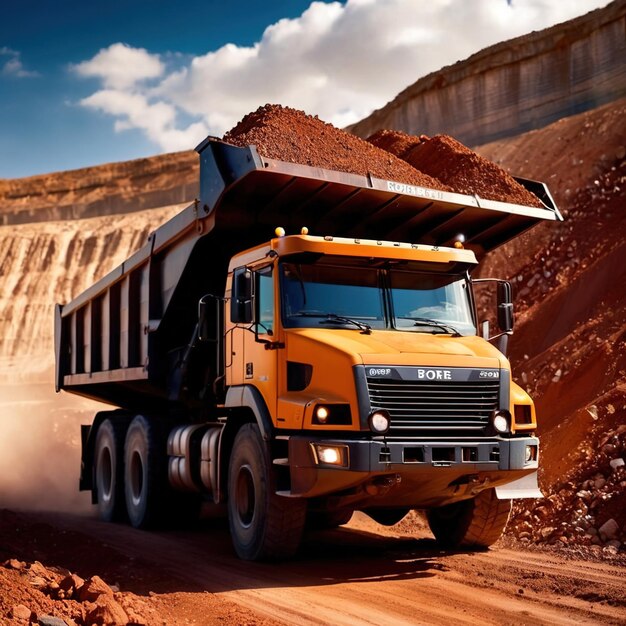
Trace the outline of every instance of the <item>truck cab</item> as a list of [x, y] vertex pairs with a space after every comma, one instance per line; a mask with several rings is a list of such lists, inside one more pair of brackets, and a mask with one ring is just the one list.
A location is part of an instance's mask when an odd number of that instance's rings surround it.
[[258, 413], [269, 416], [269, 427], [288, 442], [285, 463], [290, 470], [289, 497], [332, 499], [334, 508], [397, 509], [441, 507], [526, 477], [525, 489], [537, 489], [533, 480], [538, 464], [538, 440], [532, 435], [537, 423], [531, 398], [511, 380], [510, 364], [504, 355], [479, 334], [470, 273], [477, 263], [474, 253], [466, 249], [326, 236], [294, 235], [278, 237], [263, 245], [235, 256], [230, 263], [226, 297], [228, 309], [226, 328], [225, 407], [239, 405], [245, 392]]

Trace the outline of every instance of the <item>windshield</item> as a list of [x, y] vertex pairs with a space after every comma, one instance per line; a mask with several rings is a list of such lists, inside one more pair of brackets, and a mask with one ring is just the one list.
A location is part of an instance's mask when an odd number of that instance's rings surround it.
[[378, 268], [325, 263], [297, 264], [285, 262], [281, 265], [283, 317], [285, 327], [342, 327], [358, 329], [394, 329], [403, 331], [471, 335], [476, 333], [472, 317], [467, 282], [463, 276], [388, 268]]
[[421, 322], [435, 321], [451, 327], [461, 335], [475, 334], [475, 327], [472, 319], [467, 281], [463, 277], [393, 270], [389, 274], [390, 292], [393, 315], [393, 324], [397, 329], [417, 328]]
[[[316, 326], [330, 318], [340, 317], [366, 323], [373, 328], [386, 328], [383, 294], [378, 270], [367, 268], [332, 266], [318, 264], [308, 265], [298, 265], [286, 263], [283, 266], [283, 295], [285, 322], [285, 327], [307, 327]], [[345, 325], [350, 323], [337, 321], [337, 325]]]

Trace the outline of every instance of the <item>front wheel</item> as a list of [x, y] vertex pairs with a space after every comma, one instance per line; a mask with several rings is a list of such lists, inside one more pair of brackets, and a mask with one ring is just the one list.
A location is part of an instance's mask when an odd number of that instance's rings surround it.
[[507, 524], [512, 506], [511, 500], [498, 500], [494, 489], [486, 489], [474, 498], [426, 511], [429, 525], [438, 543], [447, 548], [469, 548], [486, 549], [500, 538]]
[[231, 535], [235, 550], [239, 557], [245, 560], [276, 559], [290, 557], [296, 552], [301, 540], [306, 518], [306, 501], [279, 496], [275, 492], [273, 469], [269, 455], [256, 424], [244, 424], [236, 436], [234, 442], [229, 465], [228, 484], [228, 512]]

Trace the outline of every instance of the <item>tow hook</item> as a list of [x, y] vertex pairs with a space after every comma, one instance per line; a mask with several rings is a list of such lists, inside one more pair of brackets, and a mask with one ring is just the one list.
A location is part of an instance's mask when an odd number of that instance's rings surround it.
[[397, 486], [401, 483], [401, 477], [399, 473], [394, 475], [382, 476], [374, 479], [365, 486], [365, 491], [370, 495], [374, 496], [387, 494], [391, 489]]
[[490, 477], [486, 477], [482, 479], [476, 478], [472, 479], [468, 484], [468, 491], [473, 495], [477, 495], [479, 492], [484, 490], [489, 485], [490, 481]]

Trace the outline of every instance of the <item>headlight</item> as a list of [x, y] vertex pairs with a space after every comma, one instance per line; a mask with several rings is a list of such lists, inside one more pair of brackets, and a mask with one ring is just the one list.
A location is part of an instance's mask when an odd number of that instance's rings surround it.
[[317, 420], [320, 424], [324, 424], [328, 421], [329, 412], [327, 408], [323, 406], [319, 406], [316, 410], [315, 415]]
[[352, 424], [352, 418], [349, 404], [321, 404], [314, 407], [312, 418], [312, 424], [317, 425], [329, 426], [333, 425], [346, 426]]
[[348, 467], [348, 447], [344, 445], [311, 444], [313, 448], [316, 463], [322, 465], [331, 465], [343, 467]]
[[492, 425], [494, 429], [497, 433], [501, 434], [509, 432], [510, 428], [510, 412], [503, 410], [498, 410], [493, 413], [491, 420]]
[[318, 455], [320, 463], [333, 464], [338, 464], [341, 458], [340, 454], [337, 448], [331, 447], [319, 447], [318, 450]]
[[369, 415], [368, 422], [369, 426], [372, 431], [377, 434], [383, 434], [387, 433], [390, 427], [391, 420], [388, 412], [383, 410], [376, 410]]

